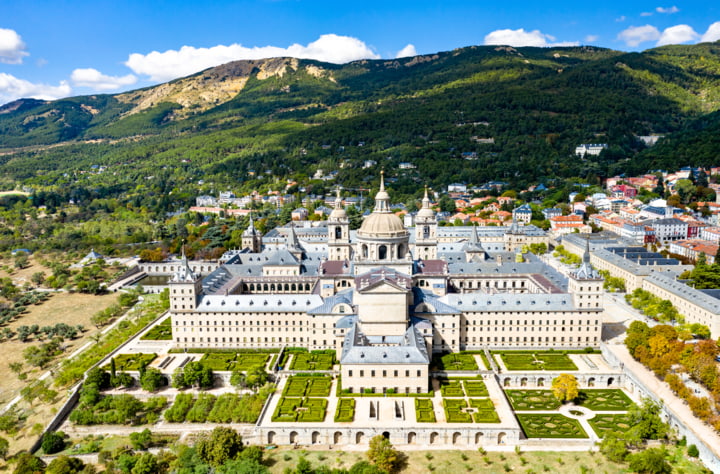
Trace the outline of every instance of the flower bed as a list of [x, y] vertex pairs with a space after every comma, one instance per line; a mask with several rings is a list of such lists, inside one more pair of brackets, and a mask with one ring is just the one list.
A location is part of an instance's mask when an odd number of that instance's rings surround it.
[[289, 378], [286, 384], [283, 392], [283, 396], [300, 398], [305, 397], [325, 397], [329, 396], [332, 383], [331, 379], [327, 377], [318, 377], [298, 375], [294, 375]]
[[235, 353], [207, 353], [202, 357], [201, 362], [207, 367], [215, 371], [235, 371], [233, 370], [247, 371], [254, 367], [261, 366], [265, 366], [270, 356], [269, 354], [257, 353], [248, 353], [239, 352]]
[[452, 423], [472, 423], [473, 421], [471, 414], [463, 410], [467, 408], [467, 403], [465, 399], [443, 399], [443, 403], [447, 422]]
[[498, 352], [508, 370], [519, 371], [535, 370], [570, 371], [579, 370], [574, 363], [566, 354], [554, 352], [532, 352], [505, 351]]

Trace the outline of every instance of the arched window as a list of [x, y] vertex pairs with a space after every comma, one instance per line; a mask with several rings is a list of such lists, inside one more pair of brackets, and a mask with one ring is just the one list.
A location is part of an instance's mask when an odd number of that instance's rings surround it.
[[335, 229], [335, 238], [337, 239], [341, 239], [342, 237], [342, 230], [340, 226], [336, 226]]
[[380, 245], [378, 249], [378, 258], [379, 260], [383, 260], [387, 259], [387, 246], [383, 245]]
[[368, 258], [368, 248], [366, 244], [363, 244], [361, 248], [361, 250], [363, 258]]
[[423, 238], [428, 239], [430, 235], [430, 230], [429, 226], [423, 226]]

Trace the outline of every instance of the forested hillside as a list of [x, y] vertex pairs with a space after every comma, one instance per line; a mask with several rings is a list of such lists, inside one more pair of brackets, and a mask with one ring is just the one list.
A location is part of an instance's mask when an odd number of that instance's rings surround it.
[[[337, 171], [336, 182], [354, 188], [373, 178], [380, 166], [396, 181], [392, 190], [400, 195], [416, 193], [419, 181], [438, 187], [457, 180], [476, 184], [496, 178], [520, 186], [557, 177], [582, 177], [592, 182], [611, 174], [687, 164], [715, 164], [720, 90], [720, 43], [685, 46], [668, 46], [639, 53], [626, 53], [593, 47], [549, 48], [474, 47], [396, 60], [361, 61], [340, 65], [285, 58], [231, 63], [165, 84], [121, 94], [77, 97], [54, 101], [23, 100], [0, 107], [0, 186], [7, 189], [23, 183], [57, 200], [123, 196], [127, 200], [139, 199], [152, 210], [165, 211], [187, 204], [199, 193], [230, 189], [239, 192], [276, 186], [279, 178], [305, 179], [317, 170]], [[573, 155], [576, 144], [604, 142], [611, 146], [603, 155], [582, 161]], [[636, 135], [665, 134], [665, 140], [647, 151]], [[327, 191], [325, 182], [309, 182], [319, 192]], [[398, 170], [400, 162], [413, 163], [418, 169]], [[365, 159], [378, 162], [369, 171], [362, 168]]]

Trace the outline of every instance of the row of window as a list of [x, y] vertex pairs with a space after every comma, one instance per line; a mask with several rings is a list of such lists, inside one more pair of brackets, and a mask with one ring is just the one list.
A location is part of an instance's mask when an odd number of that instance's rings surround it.
[[[388, 370], [381, 370], [382, 377], [388, 377]], [[376, 377], [376, 370], [370, 370], [370, 377]], [[399, 377], [399, 370], [393, 370], [393, 377]], [[364, 378], [365, 374], [365, 370], [359, 370], [359, 376]], [[416, 373], [416, 377], [422, 377], [422, 371], [417, 369]], [[410, 370], [404, 370], [405, 377], [410, 377]], [[351, 377], [353, 376], [353, 370], [348, 370], [348, 376]]]
[[[192, 343], [200, 342], [198, 343], [256, 343], [297, 343], [310, 342], [309, 338], [286, 337], [256, 337], [258, 338], [252, 337], [213, 337], [198, 337], [200, 338], [191, 337], [175, 338], [175, 342]], [[322, 340], [322, 347], [328, 347], [327, 340]], [[316, 340], [312, 340], [312, 345], [317, 346], [320, 341]]]
[[[542, 325], [542, 320], [534, 321], [536, 320], [516, 320], [516, 325], [521, 326], [529, 326]], [[494, 320], [494, 326], [509, 326], [513, 325], [513, 320]], [[560, 325], [565, 326], [566, 320], [546, 320], [546, 324], [555, 326]], [[472, 321], [465, 321], [464, 323], [465, 327], [472, 325], [476, 325], [483, 326], [483, 320], [476, 320]], [[569, 320], [569, 326], [573, 326], [575, 324], [575, 320]], [[456, 323], [454, 322], [450, 324], [451, 329], [456, 327]], [[586, 320], [585, 325], [591, 325], [591, 320]], [[578, 326], [583, 324], [582, 320], [578, 320], [577, 322]], [[444, 322], [441, 323], [441, 329], [446, 327]], [[599, 325], [599, 320], [596, 319], [594, 324]], [[491, 321], [487, 321], [487, 325], [491, 325]]]

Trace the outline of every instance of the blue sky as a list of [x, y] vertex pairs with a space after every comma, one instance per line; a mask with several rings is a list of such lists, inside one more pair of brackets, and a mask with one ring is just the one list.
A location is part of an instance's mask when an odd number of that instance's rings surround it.
[[589, 44], [626, 51], [638, 51], [665, 44], [685, 44], [720, 40], [720, 2], [704, 1], [679, 2], [621, 1], [588, 2], [559, 0], [552, 2], [485, 2], [478, 0], [412, 1], [362, 1], [258, 0], [253, 1], [119, 0], [6, 0], [0, 4], [0, 104], [22, 97], [51, 98], [99, 93], [113, 93], [163, 82], [233, 60], [280, 56], [293, 56], [341, 63], [364, 58], [390, 58], [438, 52], [471, 45], [494, 44], [541, 46]]

